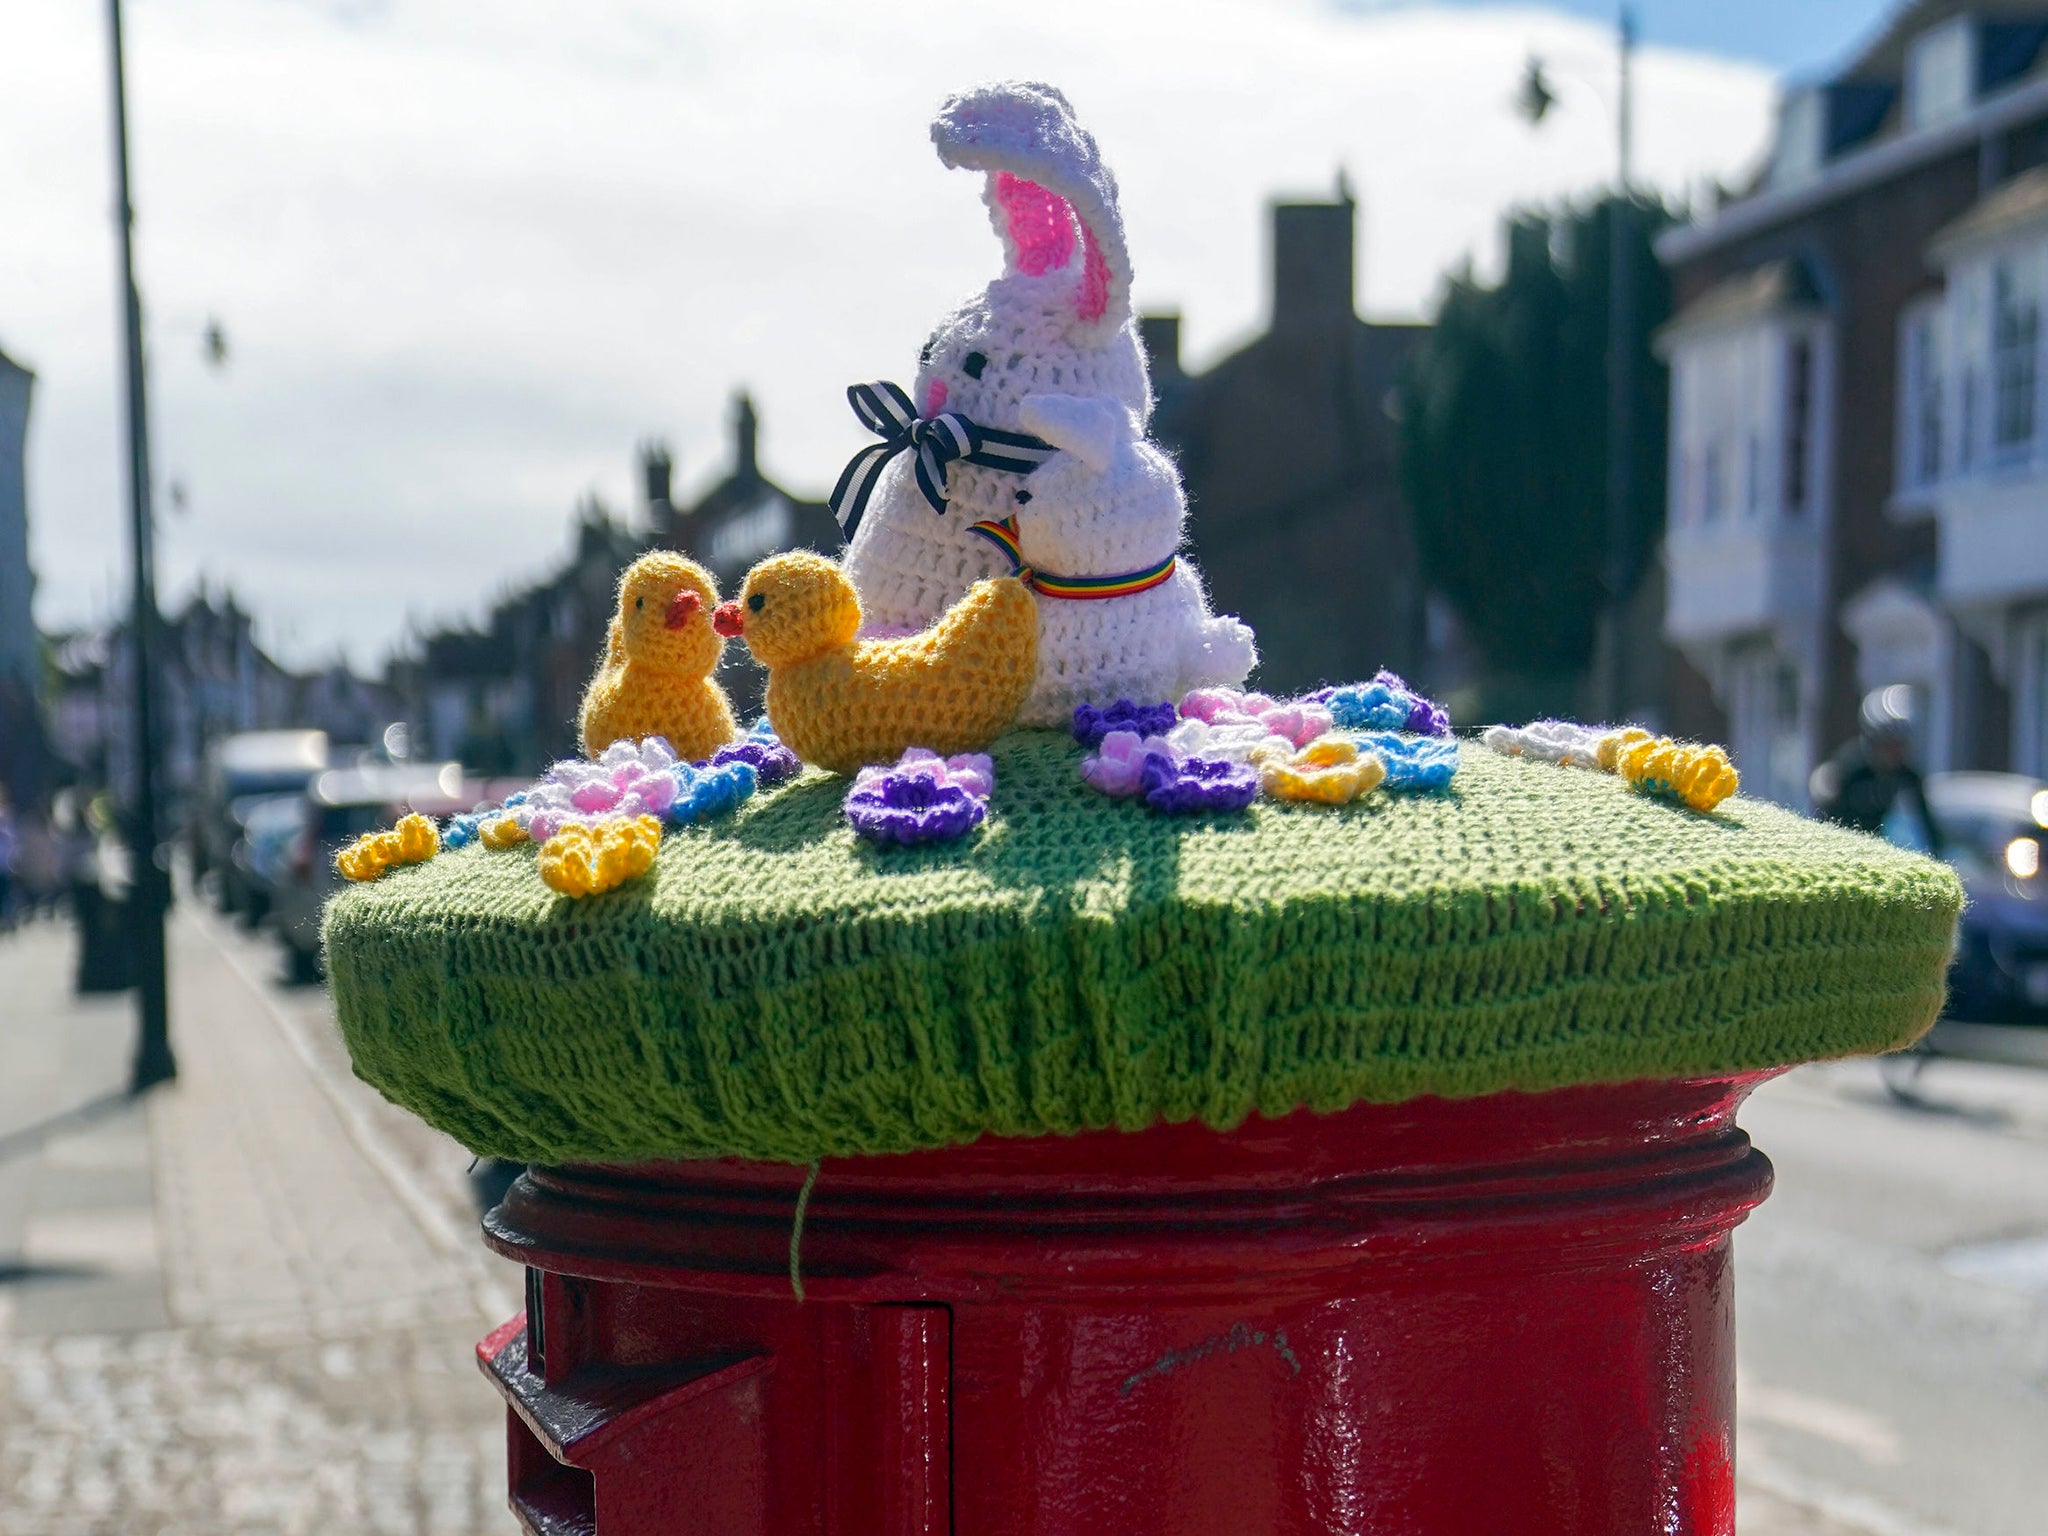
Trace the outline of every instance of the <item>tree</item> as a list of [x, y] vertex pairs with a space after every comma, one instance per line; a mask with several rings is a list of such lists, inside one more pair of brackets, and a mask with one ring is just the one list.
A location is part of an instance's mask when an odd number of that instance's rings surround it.
[[1486, 669], [1497, 679], [1533, 681], [1551, 697], [1563, 696], [1588, 670], [1603, 609], [1634, 590], [1656, 545], [1664, 514], [1668, 379], [1649, 347], [1652, 333], [1669, 313], [1669, 284], [1649, 244], [1668, 216], [1659, 205], [1636, 200], [1624, 209], [1633, 298], [1628, 535], [1616, 566], [1623, 590], [1609, 594], [1608, 365], [1614, 200], [1586, 208], [1518, 218], [1509, 227], [1509, 261], [1500, 287], [1481, 287], [1467, 273], [1452, 280], [1433, 331], [1412, 356], [1400, 388], [1401, 472], [1425, 580], [1451, 603]]

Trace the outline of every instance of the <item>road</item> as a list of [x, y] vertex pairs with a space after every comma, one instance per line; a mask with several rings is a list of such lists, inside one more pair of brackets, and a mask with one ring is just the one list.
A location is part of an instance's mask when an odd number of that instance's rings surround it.
[[[0, 1075], [0, 1210], [0, 1536], [188, 1530], [260, 1532], [347, 1528], [426, 1536], [504, 1532], [501, 1412], [468, 1361], [468, 1343], [516, 1306], [517, 1274], [480, 1253], [459, 1149], [352, 1079], [322, 990], [286, 987], [271, 943], [185, 904], [172, 926], [181, 1075], [176, 1088], [39, 1137], [26, 1155], [20, 1129], [119, 1085], [129, 1038], [124, 1002], [71, 1000], [60, 930], [0, 939], [0, 996], [48, 1019], [42, 1031], [0, 1031], [9, 1070]], [[2048, 1530], [2048, 1070], [1939, 1062], [1921, 1081], [1919, 1108], [1890, 1101], [1871, 1062], [1803, 1068], [1760, 1089], [1742, 1121], [1777, 1166], [1776, 1193], [1736, 1234], [1740, 1352], [1739, 1527], [1744, 1536], [2034, 1536]]]
[[1746, 1485], [1824, 1511], [1846, 1527], [1891, 1536], [2039, 1536], [2048, 1529], [2048, 1071], [1937, 1061], [1918, 1081], [1919, 1108], [1891, 1102], [1870, 1062], [1808, 1067], [1763, 1087], [1744, 1110], [1741, 1122], [1777, 1167], [1776, 1191], [1736, 1234], [1739, 1360], [1738, 1472]]

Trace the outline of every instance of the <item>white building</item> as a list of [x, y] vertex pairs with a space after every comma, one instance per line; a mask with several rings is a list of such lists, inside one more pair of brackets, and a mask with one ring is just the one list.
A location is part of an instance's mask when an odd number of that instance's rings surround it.
[[1659, 338], [1672, 372], [1665, 634], [1697, 673], [1696, 708], [1673, 708], [1681, 727], [1728, 741], [1749, 787], [1801, 806], [1811, 768], [1855, 733], [1857, 701], [1871, 688], [1903, 685], [1917, 698], [1924, 766], [2048, 770], [2048, 391], [2041, 388], [2048, 279], [2048, 0], [1981, 10], [1951, 0], [1904, 5], [1883, 35], [1838, 76], [1787, 91], [1773, 153], [1755, 188], [1659, 239], [1678, 310]]

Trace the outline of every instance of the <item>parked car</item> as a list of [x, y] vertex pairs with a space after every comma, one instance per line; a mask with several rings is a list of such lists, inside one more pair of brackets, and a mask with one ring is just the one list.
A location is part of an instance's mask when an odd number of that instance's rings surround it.
[[208, 746], [188, 830], [194, 880], [216, 875], [215, 901], [223, 912], [241, 910], [247, 893], [234, 873], [233, 851], [249, 813], [265, 797], [300, 794], [315, 775], [329, 766], [329, 743], [325, 732], [311, 729], [250, 731], [220, 738]]
[[[1930, 774], [1924, 782], [1929, 811], [1940, 830], [1939, 851], [1961, 874], [1967, 894], [1949, 986], [1947, 1018], [1974, 1023], [2048, 1025], [2048, 866], [2048, 782], [2021, 775], [1980, 771]], [[1885, 829], [1892, 840], [1926, 850], [1933, 841], [1901, 811]]]
[[316, 981], [321, 973], [319, 941], [321, 914], [326, 902], [342, 882], [335, 868], [336, 855], [363, 833], [388, 829], [403, 815], [416, 811], [439, 820], [499, 800], [518, 784], [467, 779], [459, 763], [447, 762], [329, 769], [310, 781], [302, 798], [298, 832], [290, 846], [290, 856], [272, 896], [272, 918], [294, 981]]
[[292, 857], [305, 822], [305, 799], [303, 791], [293, 794], [256, 797], [240, 811], [241, 833], [231, 851], [229, 868], [222, 873], [223, 883], [233, 882], [235, 909], [254, 927], [269, 915], [277, 889], [289, 876]]

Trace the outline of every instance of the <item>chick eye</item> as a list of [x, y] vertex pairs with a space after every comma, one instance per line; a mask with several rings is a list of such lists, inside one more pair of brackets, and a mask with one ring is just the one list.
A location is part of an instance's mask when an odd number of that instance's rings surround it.
[[964, 370], [971, 378], [980, 379], [987, 365], [987, 357], [979, 352], [971, 352], [965, 358], [962, 365]]
[[756, 592], [747, 599], [747, 605], [750, 610], [756, 613], [761, 612], [765, 605], [765, 595]]

